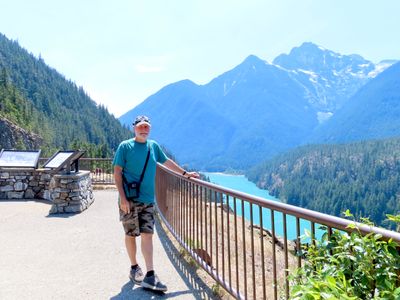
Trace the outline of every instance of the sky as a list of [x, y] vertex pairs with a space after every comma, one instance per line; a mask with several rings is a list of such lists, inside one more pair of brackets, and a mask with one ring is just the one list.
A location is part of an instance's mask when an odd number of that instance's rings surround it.
[[18, 41], [21, 46], [37, 57], [41, 56], [47, 64], [84, 89], [94, 101], [105, 106], [117, 117], [130, 110], [166, 85], [188, 78], [198, 84], [204, 84], [241, 63], [249, 54], [270, 62], [281, 53], [289, 53], [292, 48], [300, 46], [304, 42], [311, 42], [340, 54], [358, 54], [375, 63], [385, 59], [400, 59], [400, 1], [396, 0], [229, 0], [71, 0], [67, 1], [53, 0], [0, 0], [0, 32], [10, 39]]

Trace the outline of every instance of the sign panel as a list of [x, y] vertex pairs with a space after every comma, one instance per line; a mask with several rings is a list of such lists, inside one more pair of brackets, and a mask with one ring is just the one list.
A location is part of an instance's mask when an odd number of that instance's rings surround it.
[[52, 169], [53, 172], [57, 172], [65, 168], [68, 175], [70, 173], [71, 169], [71, 165], [75, 164], [75, 172], [79, 171], [78, 163], [79, 159], [80, 158], [84, 155], [85, 151], [77, 150], [72, 150], [68, 151], [59, 151], [56, 153], [50, 158], [48, 160], [43, 166], [43, 167], [48, 169]]
[[53, 155], [43, 166], [45, 168], [52, 168], [56, 169], [62, 167], [65, 162], [72, 157], [75, 153], [75, 151], [59, 151]]
[[0, 154], [0, 167], [21, 168], [37, 168], [39, 157], [42, 150], [36, 150], [32, 151], [26, 150], [5, 150], [3, 149]]
[[79, 150], [77, 150], [71, 159], [71, 163], [73, 163], [79, 160], [85, 153], [85, 151]]

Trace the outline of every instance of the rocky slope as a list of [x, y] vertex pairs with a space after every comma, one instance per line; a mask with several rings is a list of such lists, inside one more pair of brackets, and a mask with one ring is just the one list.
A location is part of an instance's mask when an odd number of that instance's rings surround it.
[[0, 118], [0, 149], [12, 149], [16, 148], [21, 149], [21, 145], [25, 145], [23, 148], [34, 150], [32, 149], [39, 149], [43, 141], [42, 137], [36, 134], [27, 131], [19, 127], [5, 118]]

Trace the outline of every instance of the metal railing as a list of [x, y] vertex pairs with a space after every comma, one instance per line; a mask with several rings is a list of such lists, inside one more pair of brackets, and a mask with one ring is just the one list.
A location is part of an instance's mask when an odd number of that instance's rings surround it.
[[[310, 231], [312, 239], [321, 235], [325, 232], [330, 235], [334, 229], [349, 231], [347, 226], [355, 223], [348, 220], [253, 196], [196, 179], [188, 179], [159, 165], [157, 172], [156, 194], [160, 216], [174, 236], [203, 269], [207, 271], [218, 283], [237, 299], [268, 299], [289, 298], [289, 288], [288, 276], [291, 270], [301, 266], [303, 262], [301, 255], [297, 255], [301, 247], [301, 236], [306, 228]], [[356, 223], [363, 235], [372, 232], [381, 234], [385, 238], [400, 242], [400, 233]], [[318, 228], [324, 226], [324, 230]]]
[[[291, 270], [303, 266], [303, 258], [298, 254], [301, 249], [301, 237], [306, 229], [310, 230], [312, 239], [326, 233], [330, 235], [335, 229], [349, 231], [347, 226], [355, 223], [348, 220], [250, 195], [195, 179], [188, 179], [160, 165], [157, 167], [156, 190], [158, 208], [161, 218], [174, 236], [203, 269], [207, 271], [221, 286], [237, 299], [268, 299], [289, 298], [289, 288], [288, 276]], [[93, 185], [115, 185], [111, 158], [80, 158], [79, 163], [80, 170], [90, 170]], [[356, 223], [363, 235], [372, 232], [378, 233], [387, 239], [391, 238], [400, 244], [400, 233]], [[42, 164], [48, 159], [42, 158], [39, 163]], [[325, 226], [325, 230], [318, 229], [320, 225]]]
[[112, 158], [81, 158], [79, 161], [79, 168], [83, 170], [90, 170], [91, 174], [92, 183], [96, 185], [115, 185], [112, 163]]
[[[79, 158], [79, 170], [89, 170], [92, 182], [95, 185], [111, 185], [115, 184], [112, 165], [112, 158]], [[42, 166], [48, 159], [46, 158], [39, 158], [39, 165]]]

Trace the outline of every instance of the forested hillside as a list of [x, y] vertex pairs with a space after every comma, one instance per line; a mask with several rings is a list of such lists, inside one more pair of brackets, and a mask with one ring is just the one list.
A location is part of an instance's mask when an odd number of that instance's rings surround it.
[[73, 143], [85, 143], [104, 146], [110, 149], [116, 149], [120, 141], [130, 136], [129, 130], [121, 126], [119, 122], [105, 107], [97, 105], [86, 93], [83, 88], [66, 79], [54, 69], [48, 67], [41, 58], [38, 59], [19, 46], [17, 42], [8, 40], [4, 35], [0, 34], [0, 114], [21, 127], [36, 133], [43, 137], [44, 142], [43, 148], [51, 151], [55, 148], [68, 148]]
[[30, 101], [23, 97], [17, 88], [13, 86], [8, 78], [5, 68], [2, 68], [0, 75], [0, 116], [7, 119], [28, 131], [37, 132], [41, 131], [43, 137], [49, 130], [48, 123], [41, 112], [38, 111]]
[[379, 225], [384, 225], [385, 214], [400, 214], [400, 137], [391, 139], [379, 140], [339, 145], [325, 145], [307, 146], [291, 151], [250, 170], [247, 175], [249, 179], [257, 183], [260, 187], [268, 189], [271, 194], [290, 204], [338, 216], [348, 208], [356, 215], [368, 217]]

